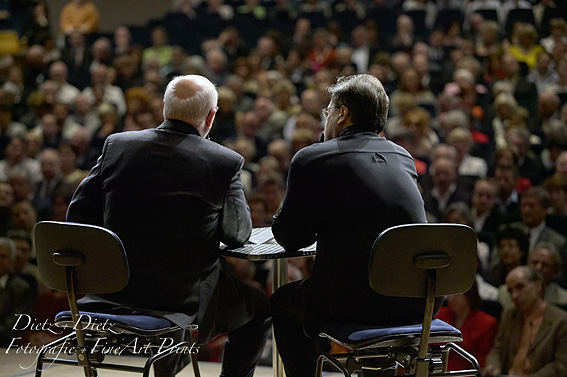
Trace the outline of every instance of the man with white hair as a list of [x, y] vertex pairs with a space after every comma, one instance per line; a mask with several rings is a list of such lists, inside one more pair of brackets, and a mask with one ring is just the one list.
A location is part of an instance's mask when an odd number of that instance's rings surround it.
[[80, 94], [80, 92], [78, 88], [68, 82], [68, 69], [66, 64], [62, 61], [57, 61], [52, 63], [49, 69], [49, 79], [59, 84], [58, 89], [56, 96], [56, 100], [63, 103], [70, 106], [73, 102], [76, 96]]
[[[75, 192], [67, 214], [67, 221], [99, 225], [114, 231], [123, 242], [130, 261], [130, 282], [125, 289], [115, 294], [100, 296], [88, 296], [79, 303], [83, 310], [100, 307], [101, 300], [119, 307], [141, 308], [159, 313], [183, 328], [195, 322], [199, 325], [199, 344], [207, 343], [219, 334], [228, 332], [228, 339], [224, 350], [222, 376], [252, 376], [263, 350], [270, 324], [268, 299], [264, 291], [241, 282], [229, 274], [224, 259], [219, 256], [219, 241], [231, 247], [238, 247], [248, 240], [252, 226], [241, 179], [244, 158], [232, 151], [207, 139], [217, 112], [218, 94], [213, 84], [202, 76], [188, 75], [175, 77], [166, 88], [163, 104], [164, 122], [156, 128], [113, 134], [108, 137], [97, 163]], [[165, 365], [156, 365], [156, 376], [174, 376], [189, 360], [181, 355], [179, 360], [166, 360]]]

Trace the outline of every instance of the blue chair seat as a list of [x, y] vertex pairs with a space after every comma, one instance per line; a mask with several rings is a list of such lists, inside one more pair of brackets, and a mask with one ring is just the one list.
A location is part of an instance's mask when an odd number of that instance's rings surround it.
[[[97, 327], [93, 325], [105, 325], [105, 329], [111, 329], [116, 332], [134, 332], [138, 334], [151, 335], [156, 335], [170, 332], [179, 328], [166, 319], [147, 315], [131, 314], [118, 314], [120, 315], [92, 312], [79, 311], [79, 314], [83, 316], [83, 323], [86, 323], [88, 329]], [[68, 328], [73, 326], [73, 323], [71, 311], [63, 311], [56, 315], [55, 319], [57, 326], [63, 326]]]
[[[378, 348], [401, 345], [415, 344], [419, 343], [422, 330], [422, 324], [400, 326], [396, 327], [384, 326], [373, 326], [356, 324], [352, 325], [346, 325], [343, 323], [325, 323], [320, 326], [321, 334], [339, 344], [351, 349]], [[430, 339], [431, 343], [462, 341], [462, 336], [460, 331], [454, 327], [438, 319], [434, 319], [431, 324], [431, 328]]]

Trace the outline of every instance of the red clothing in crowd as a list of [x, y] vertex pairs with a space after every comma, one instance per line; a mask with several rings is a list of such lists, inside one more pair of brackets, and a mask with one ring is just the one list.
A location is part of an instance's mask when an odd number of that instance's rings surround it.
[[[498, 322], [496, 318], [480, 310], [472, 309], [459, 329], [461, 331], [463, 339], [458, 345], [476, 357], [481, 367], [484, 367], [485, 360], [493, 345], [498, 329]], [[459, 356], [455, 353], [451, 351], [449, 359], [449, 370], [457, 370], [468, 369], [472, 366], [467, 361]], [[453, 325], [453, 314], [448, 307], [442, 307], [436, 316], [436, 318]]]

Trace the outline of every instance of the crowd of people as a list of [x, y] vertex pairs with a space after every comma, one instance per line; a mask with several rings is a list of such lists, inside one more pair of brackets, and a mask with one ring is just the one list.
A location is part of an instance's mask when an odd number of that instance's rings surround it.
[[[239, 153], [245, 160], [241, 176], [254, 227], [270, 226], [284, 198], [290, 161], [300, 149], [323, 140], [324, 111], [330, 99], [327, 90], [339, 77], [364, 72], [379, 79], [391, 101], [383, 136], [406, 149], [413, 157], [429, 222], [455, 222], [469, 225], [477, 231], [479, 256], [476, 293], [459, 298], [469, 309], [451, 299], [442, 314], [463, 326], [468, 314], [481, 310], [499, 321], [503, 311], [517, 306], [507, 279], [521, 265], [540, 271], [547, 304], [567, 309], [567, 32], [564, 0], [433, 0], [255, 1], [179, 1], [172, 11], [149, 21], [144, 27], [122, 26], [111, 33], [102, 33], [96, 4], [87, 0], [71, 0], [58, 15], [50, 14], [48, 1], [29, 2], [27, 9], [18, 9], [19, 22], [13, 21], [23, 43], [19, 53], [0, 53], [0, 234], [6, 257], [0, 266], [0, 284], [17, 286], [18, 299], [1, 308], [0, 340], [10, 339], [14, 312], [30, 312], [49, 317], [66, 299], [44, 287], [34, 264], [30, 236], [36, 221], [64, 220], [73, 192], [95, 164], [109, 134], [154, 128], [163, 122], [162, 102], [165, 86], [174, 76], [192, 74], [206, 76], [218, 89], [218, 110], [209, 138]], [[269, 291], [269, 272], [263, 264], [231, 261], [232, 270], [240, 279]], [[290, 259], [290, 279], [295, 280], [310, 276], [312, 259]], [[473, 345], [482, 366], [497, 333], [489, 319], [491, 336], [476, 338], [484, 343]], [[47, 341], [36, 333], [31, 335], [39, 343]]]

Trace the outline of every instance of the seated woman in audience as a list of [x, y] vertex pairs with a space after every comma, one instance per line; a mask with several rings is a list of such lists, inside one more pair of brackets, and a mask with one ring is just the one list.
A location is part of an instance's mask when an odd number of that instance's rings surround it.
[[513, 269], [521, 265], [526, 265], [527, 261], [529, 246], [529, 242], [527, 234], [521, 228], [508, 225], [504, 225], [499, 231], [497, 237], [497, 253], [492, 253], [490, 265], [485, 277], [487, 282], [498, 287], [504, 284], [506, 275]]
[[399, 109], [397, 108], [398, 98], [402, 93], [406, 93], [410, 94], [415, 104], [421, 105], [422, 104], [437, 107], [438, 102], [435, 96], [428, 88], [424, 86], [417, 71], [413, 68], [408, 68], [403, 71], [400, 78], [397, 90], [392, 93], [390, 97], [390, 115], [393, 116], [398, 115]]
[[[446, 300], [448, 305], [441, 308], [435, 317], [446, 322], [459, 329], [462, 334], [464, 340], [458, 345], [475, 356], [482, 369], [484, 366], [485, 360], [493, 345], [498, 328], [498, 323], [497, 319], [481, 310], [482, 300], [479, 295], [476, 283], [474, 283], [470, 290], [462, 294], [448, 296]], [[448, 368], [453, 371], [457, 370], [470, 369], [470, 363], [452, 351], [449, 355], [449, 361]]]
[[534, 26], [530, 24], [524, 24], [518, 28], [517, 37], [517, 43], [513, 42], [509, 47], [508, 52], [512, 54], [516, 58], [518, 62], [526, 64], [530, 70], [537, 65], [537, 56], [545, 50], [537, 43], [538, 35]]
[[475, 54], [478, 58], [483, 59], [491, 55], [498, 53], [501, 49], [501, 45], [499, 37], [499, 33], [500, 27], [496, 21], [484, 21], [480, 27], [480, 36], [475, 43]]
[[407, 131], [409, 138], [406, 147], [412, 156], [419, 159], [423, 159], [427, 160], [433, 146], [439, 143], [439, 140], [437, 136], [430, 126], [430, 116], [428, 112], [421, 108], [415, 108], [407, 113], [403, 118], [400, 125]]

